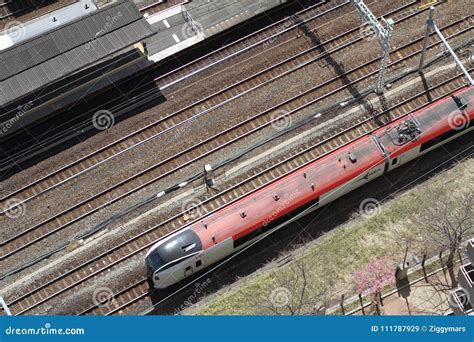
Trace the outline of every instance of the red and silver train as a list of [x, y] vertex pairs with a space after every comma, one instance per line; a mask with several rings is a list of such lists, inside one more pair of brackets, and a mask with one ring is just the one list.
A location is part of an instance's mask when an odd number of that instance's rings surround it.
[[388, 172], [472, 130], [471, 122], [474, 116], [474, 85], [462, 89], [415, 112], [354, 141], [332, 152], [253, 193], [217, 211], [190, 224], [184, 228], [158, 241], [147, 253], [146, 260], [148, 275], [155, 288], [166, 288], [245, 247], [263, 235], [277, 229], [288, 220], [287, 214], [296, 219], [318, 208]]

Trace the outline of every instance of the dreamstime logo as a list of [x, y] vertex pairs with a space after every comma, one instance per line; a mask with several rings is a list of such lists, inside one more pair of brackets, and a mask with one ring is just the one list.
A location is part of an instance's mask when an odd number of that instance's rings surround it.
[[184, 39], [188, 39], [193, 37], [194, 36], [198, 36], [203, 34], [204, 30], [202, 25], [198, 22], [194, 20], [187, 22], [182, 26], [181, 32]]
[[468, 127], [469, 123], [467, 116], [465, 116], [462, 112], [456, 111], [457, 112], [452, 112], [448, 117], [448, 123], [451, 129], [456, 130], [462, 130]]
[[107, 306], [113, 303], [114, 299], [114, 294], [112, 290], [110, 288], [106, 287], [102, 287], [95, 289], [93, 293], [93, 304], [99, 307]]
[[273, 290], [270, 295], [270, 301], [274, 307], [283, 307], [288, 305], [291, 301], [291, 297], [292, 297], [291, 293], [287, 288], [283, 287], [278, 287]]
[[193, 199], [182, 204], [182, 211], [183, 211], [192, 218], [196, 218], [202, 216], [204, 213], [204, 209], [200, 200], [198, 199]]
[[467, 305], [470, 303], [470, 294], [463, 288], [461, 287], [449, 293], [448, 298], [448, 303], [450, 307], [456, 307], [461, 306], [462, 309]]
[[367, 218], [370, 218], [375, 216], [379, 214], [381, 210], [380, 202], [373, 198], [367, 198], [362, 201], [359, 206], [359, 213], [363, 216]]
[[6, 216], [12, 219], [15, 219], [20, 217], [24, 215], [26, 210], [26, 207], [24, 202], [20, 200], [15, 198], [11, 198], [5, 202], [2, 212], [4, 212]]
[[115, 117], [114, 116], [110, 111], [106, 110], [100, 110], [95, 113], [94, 114], [92, 119], [93, 125], [96, 129], [101, 130], [105, 130], [110, 128], [114, 125], [115, 121]]
[[8, 34], [8, 35], [11, 39], [16, 41], [20, 40], [24, 37], [25, 33], [25, 29], [23, 24], [17, 21], [12, 21], [6, 24], [3, 32]]
[[359, 28], [359, 32], [363, 39], [367, 41], [373, 41], [377, 39], [377, 35], [375, 29], [369, 24], [364, 24]]
[[283, 110], [277, 110], [271, 114], [271, 126], [275, 129], [279, 131], [284, 130], [290, 127], [292, 123], [292, 118], [287, 111]]

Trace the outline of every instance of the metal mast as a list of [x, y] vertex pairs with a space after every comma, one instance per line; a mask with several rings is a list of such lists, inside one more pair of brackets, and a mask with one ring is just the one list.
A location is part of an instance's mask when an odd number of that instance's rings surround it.
[[424, 40], [423, 48], [420, 60], [419, 69], [417, 70], [421, 71], [424, 66], [424, 62], [428, 43], [428, 39], [432, 29], [434, 29], [435, 32], [439, 37], [446, 48], [453, 58], [455, 62], [467, 78], [471, 85], [474, 85], [474, 81], [461, 62], [454, 51], [452, 49], [447, 41], [437, 26], [433, 18], [434, 7], [430, 7], [429, 16], [427, 20], [427, 25], [425, 33]]
[[382, 16], [381, 20], [385, 23], [386, 28], [383, 27], [377, 20], [375, 16], [362, 0], [351, 0], [352, 4], [355, 6], [363, 20], [367, 22], [372, 28], [377, 36], [382, 49], [382, 55], [380, 69], [377, 82], [376, 92], [379, 94], [383, 93], [384, 87], [385, 70], [387, 65], [387, 61], [389, 56], [390, 45], [390, 41], [393, 31], [394, 20], [390, 19], [385, 20]]
[[12, 315], [10, 310], [8, 306], [4, 300], [3, 297], [0, 296], [0, 305], [8, 316]]

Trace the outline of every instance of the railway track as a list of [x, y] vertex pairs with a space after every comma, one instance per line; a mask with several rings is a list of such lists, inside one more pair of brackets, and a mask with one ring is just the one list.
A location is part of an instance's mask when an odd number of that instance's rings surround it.
[[[159, 225], [148, 229], [137, 236], [124, 237], [122, 242], [116, 246], [100, 254], [96, 258], [82, 263], [62, 273], [58, 272], [52, 274], [37, 288], [25, 294], [18, 294], [9, 304], [15, 314], [26, 313], [39, 305], [72, 288], [139, 253], [143, 253], [157, 240], [183, 226], [187, 222], [185, 218], [186, 213], [181, 213], [166, 220]], [[381, 123], [370, 116], [357, 123], [353, 127], [337, 132], [335, 136], [319, 141], [312, 147], [299, 152], [297, 156], [302, 164], [295, 163], [295, 156], [279, 163], [280, 171], [275, 171], [275, 166], [263, 171], [259, 169], [256, 174], [222, 193], [214, 196], [202, 203], [199, 212], [204, 215], [210, 213], [213, 209], [226, 205], [246, 194], [281, 176], [297, 167], [309, 162], [371, 131]], [[427, 100], [422, 99], [424, 91], [392, 108], [392, 113], [396, 108], [397, 114], [390, 113], [390, 121], [400, 117], [427, 104]], [[121, 305], [129, 305], [131, 293], [139, 293], [143, 298], [147, 294], [140, 292], [146, 285], [142, 282], [131, 284], [130, 291], [124, 288], [118, 292], [112, 313], [116, 313]], [[462, 77], [458, 76], [430, 89], [431, 97], [441, 97], [454, 91], [463, 85]], [[94, 307], [84, 309], [83, 313], [95, 313], [99, 308]], [[100, 312], [107, 310], [106, 306], [100, 306]], [[122, 298], [123, 304], [119, 303], [117, 298]]]
[[[461, 74], [429, 89], [432, 97], [431, 102], [427, 99], [425, 90], [385, 110], [375, 117], [367, 114], [361, 118], [350, 127], [336, 131], [328, 138], [317, 138], [310, 147], [302, 148], [292, 156], [274, 165], [262, 167], [253, 175], [220, 194], [216, 195], [200, 205], [201, 218], [217, 210], [212, 204], [220, 202], [229, 205], [240, 198], [260, 189], [270, 183], [328, 154], [337, 149], [358, 139], [363, 136], [372, 132], [381, 126], [408, 115], [412, 112], [425, 106], [430, 103], [459, 89], [467, 84]], [[112, 295], [107, 303], [97, 303], [77, 312], [78, 314], [103, 315], [133, 313], [129, 309], [142, 300], [147, 300], [150, 293], [146, 277], [144, 277], [124, 286]], [[149, 246], [146, 247], [138, 253], [144, 253]], [[165, 222], [165, 226], [169, 223]]]
[[[177, 119], [171, 122], [167, 122], [182, 111], [177, 111], [158, 120], [127, 135], [112, 143], [102, 147], [97, 150], [78, 159], [12, 192], [0, 197], [0, 215], [17, 205], [22, 204], [96, 167], [107, 161], [120, 155], [138, 146], [151, 139], [156, 138], [159, 134], [175, 127], [177, 123], [184, 121]], [[195, 62], [189, 63], [176, 71], [183, 75], [183, 68], [191, 69], [195, 73], [197, 69], [204, 70], [202, 65], [208, 63], [216, 64], [216, 61], [223, 61], [229, 56], [229, 49], [233, 55], [243, 51], [246, 45], [245, 40], [252, 40], [252, 46], [256, 46], [255, 39], [262, 44], [266, 41], [264, 37], [266, 33], [267, 39], [277, 36], [279, 29], [283, 30], [281, 34], [288, 31], [284, 26], [285, 19], [269, 26], [267, 35], [265, 28], [255, 33], [260, 37], [256, 39], [253, 34], [246, 36], [235, 42], [216, 50], [218, 56], [214, 56], [214, 53], [201, 57]], [[304, 23], [317, 18], [342, 6], [336, 2], [333, 8], [312, 6], [300, 12]], [[189, 109], [202, 103], [203, 99], [183, 108], [183, 110]], [[13, 205], [5, 206], [6, 201], [15, 199]], [[171, 72], [163, 76], [171, 77]], [[204, 99], [209, 99], [209, 96]], [[192, 66], [197, 63], [195, 67]]]
[[[29, 6], [28, 4], [18, 5], [21, 1], [16, 1], [11, 0], [9, 1], [5, 1], [0, 4], [0, 23], [4, 22], [22, 14], [26, 12], [34, 10], [43, 6]], [[76, 0], [61, 0], [56, 3], [53, 1], [47, 1], [47, 6], [50, 6], [50, 11], [56, 10], [63, 7], [68, 5], [74, 2]], [[14, 2], [18, 4], [11, 9], [7, 6], [9, 5], [12, 6]]]
[[[265, 36], [266, 29], [273, 32], [277, 27], [283, 28], [281, 34], [285, 33], [287, 28], [285, 24], [287, 20], [285, 18], [262, 29], [252, 33], [235, 41], [215, 50], [212, 52], [167, 73], [168, 76], [174, 72], [178, 72], [184, 67], [189, 67], [196, 63], [205, 64], [206, 60], [215, 65], [220, 63], [226, 60], [225, 56], [230, 53], [234, 55], [244, 52], [244, 50], [236, 52], [236, 44], [242, 43], [242, 41], [253, 39], [254, 35], [260, 34], [262, 37]], [[11, 151], [14, 153], [9, 153], [8, 158], [11, 162], [7, 163], [0, 163], [0, 171], [9, 169], [16, 162], [21, 161], [22, 155], [16, 155], [14, 151]], [[295, 15], [300, 15], [304, 18], [311, 17], [311, 11], [315, 11], [325, 3], [318, 3], [318, 4], [310, 6], [296, 13]], [[84, 126], [90, 127], [90, 119], [82, 125], [68, 131], [72, 135], [76, 135], [78, 131], [85, 130]], [[105, 103], [101, 103], [101, 106], [89, 111], [90, 115], [91, 113], [108, 107], [113, 100]], [[144, 89], [151, 84], [155, 85], [158, 78], [150, 83], [148, 82], [136, 89]], [[341, 7], [334, 3], [334, 9]], [[199, 72], [207, 69], [204, 67], [199, 69]], [[40, 153], [42, 149], [36, 149], [36, 153]], [[219, 53], [219, 58], [214, 56]], [[43, 97], [49, 93], [43, 93]], [[265, 43], [262, 40], [260, 44]], [[16, 149], [21, 148], [18, 145]], [[196, 70], [193, 74], [197, 73]], [[43, 145], [47, 144], [46, 141]], [[275, 35], [271, 36], [275, 38]], [[87, 156], [83, 157], [87, 159]], [[270, 35], [269, 31], [268, 35]], [[2, 201], [1, 197], [0, 201]]]
[[[121, 139], [121, 140], [91, 154], [74, 163], [67, 165], [59, 170], [0, 198], [3, 202], [14, 197], [20, 203], [24, 203], [69, 180], [87, 171], [103, 162], [119, 155], [176, 127], [181, 123], [184, 123], [195, 118], [194, 112], [186, 112], [186, 116], [182, 118], [175, 117], [187, 110], [191, 110], [197, 106], [215, 109], [216, 104], [228, 101], [230, 97], [228, 93], [232, 91], [243, 94], [250, 89], [250, 84], [260, 77], [260, 84], [264, 84], [269, 78], [272, 79], [285, 63], [297, 64], [299, 58], [310, 52], [315, 50], [315, 48], [311, 48], [299, 54], [287, 59], [269, 68], [267, 68], [251, 76], [182, 109], [171, 114], [148, 126], [149, 130], [142, 129], [138, 132], [140, 136], [135, 133], [133, 133]], [[353, 34], [359, 29], [355, 28], [343, 34], [336, 36], [323, 43], [335, 45], [347, 34]], [[311, 17], [313, 20], [330, 11], [325, 8], [321, 8], [321, 12]], [[406, 8], [413, 4], [412, 3], [385, 14], [390, 15]], [[0, 211], [0, 215], [4, 214], [10, 207]], [[341, 7], [339, 3], [333, 9]], [[155, 127], [158, 123], [162, 127]], [[255, 89], [255, 84], [252, 84], [252, 88]], [[102, 151], [104, 153], [98, 156]]]
[[24, 11], [28, 9], [28, 7], [21, 9], [22, 8], [15, 10], [11, 11], [7, 6], [12, 4], [14, 2], [12, 1], [7, 1], [0, 4], [0, 21], [4, 21], [4, 20], [9, 18]]
[[[276, 22], [269, 26], [259, 30], [248, 36], [242, 38], [232, 43], [231, 49], [226, 46], [219, 48], [212, 52], [182, 66], [172, 71], [159, 76], [155, 80], [159, 85], [162, 90], [166, 89], [203, 71], [208, 70], [225, 61], [232, 61], [238, 57], [243, 53], [252, 51], [252, 50], [276, 39], [300, 27], [313, 21], [321, 16], [350, 5], [350, 1], [344, 0], [337, 0], [333, 1], [329, 1], [308, 7], [309, 11], [302, 11], [297, 13], [290, 18], [286, 18]], [[312, 10], [317, 10], [313, 15]]]
[[[68, 181], [95, 167], [99, 166], [104, 162], [140, 145], [140, 144], [156, 137], [156, 133], [164, 131], [161, 127], [155, 127], [158, 125], [162, 125], [173, 127], [173, 123], [164, 122], [180, 112], [178, 111], [158, 120], [127, 135], [114, 142], [80, 158], [75, 161], [60, 168], [12, 192], [0, 197], [0, 208], [6, 209], [0, 210], [0, 216], [15, 205], [6, 207], [4, 203], [15, 196], [15, 204], [19, 204], [24, 203], [64, 183], [64, 181]], [[223, 60], [228, 52], [225, 50], [230, 49], [234, 55], [239, 48], [232, 43], [217, 50], [216, 53], [220, 53], [219, 57], [212, 58], [213, 52], [197, 60], [200, 66], [205, 58], [211, 58], [214, 64], [216, 60]], [[320, 9], [315, 5], [300, 12], [302, 15], [306, 15], [305, 23], [310, 18], [314, 19], [318, 18], [329, 11], [326, 7]], [[281, 21], [270, 25], [268, 36], [274, 37], [277, 24], [281, 27], [284, 24]], [[253, 41], [253, 34], [240, 39], [237, 43], [250, 39]], [[188, 109], [198, 105], [203, 101], [198, 101], [184, 108]], [[266, 29], [263, 29], [255, 33], [263, 35]], [[336, 3], [334, 9], [341, 7]], [[156, 128], [157, 132], [149, 131]], [[187, 68], [193, 63], [189, 63]], [[113, 149], [115, 153], [110, 152]]]
[[[94, 129], [90, 123], [90, 118], [77, 125], [67, 127], [67, 129], [55, 134], [44, 141], [30, 140], [25, 140], [13, 147], [13, 149], [6, 151], [2, 151], [1, 156], [5, 160], [0, 162], [0, 172], [7, 172], [18, 165], [32, 158], [32, 156], [36, 156], [44, 153], [44, 148], [51, 148], [63, 144], [64, 142], [91, 130]], [[106, 108], [112, 110], [115, 108], [111, 108], [113, 99], [105, 103], [101, 103], [99, 107], [90, 110], [86, 113], [82, 113], [75, 118], [87, 117], [87, 113], [91, 115], [95, 112]], [[212, 58], [212, 55], [222, 50], [231, 49], [235, 52], [234, 45], [238, 42], [232, 42], [198, 59], [200, 62], [204, 58]], [[238, 40], [240, 41], [251, 38], [255, 34], [261, 31], [269, 30], [285, 22], [285, 18], [268, 26], [256, 32], [250, 34]], [[296, 15], [307, 13], [322, 5], [322, 2], [315, 5], [311, 5], [295, 14]], [[149, 86], [156, 86], [155, 81], [140, 85], [137, 89], [144, 89]], [[142, 104], [151, 102], [154, 98], [151, 94], [148, 101], [140, 101]], [[133, 102], [128, 112], [135, 108]], [[283, 5], [278, 7], [280, 9], [287, 5]], [[129, 101], [125, 101], [123, 104], [127, 105]], [[86, 158], [91, 155], [87, 155], [80, 159]], [[164, 5], [172, 3], [168, 1]], [[113, 111], [114, 115], [119, 112]], [[124, 112], [123, 108], [120, 112]], [[193, 64], [191, 62], [187, 64]], [[78, 159], [76, 162], [80, 162]], [[56, 170], [59, 172], [62, 170]]]
[[[378, 57], [346, 72], [343, 80], [339, 75], [308, 90], [252, 117], [228, 129], [170, 157], [111, 187], [54, 216], [47, 220], [26, 229], [2, 243], [3, 249], [0, 259], [6, 258], [44, 238], [97, 211], [160, 179], [213, 153], [272, 124], [280, 118], [272, 116], [276, 110], [283, 110], [290, 115], [306, 107], [358, 83], [378, 73]], [[417, 55], [421, 48], [416, 49], [416, 44], [421, 45], [422, 37], [393, 51], [399, 57], [389, 64], [389, 68]], [[456, 24], [467, 22], [462, 19], [443, 28], [446, 34], [457, 29]], [[440, 44], [433, 35], [429, 46], [432, 47]], [[471, 28], [465, 28], [462, 32], [467, 32]], [[452, 37], [460, 32], [448, 36]]]

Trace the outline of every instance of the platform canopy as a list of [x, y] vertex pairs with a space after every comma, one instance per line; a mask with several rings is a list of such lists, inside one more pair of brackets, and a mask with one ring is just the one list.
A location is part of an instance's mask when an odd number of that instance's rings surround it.
[[[98, 63], [111, 57], [154, 33], [152, 29], [132, 2], [126, 1], [117, 1], [88, 15], [59, 26], [43, 34], [14, 45], [0, 52], [0, 106], [5, 106], [20, 98], [82, 70], [91, 65]], [[8, 44], [8, 41], [4, 39], [0, 44]]]

